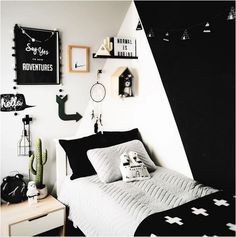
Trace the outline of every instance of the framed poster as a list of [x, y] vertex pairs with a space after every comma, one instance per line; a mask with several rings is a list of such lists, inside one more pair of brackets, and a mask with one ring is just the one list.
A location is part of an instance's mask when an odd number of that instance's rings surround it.
[[56, 84], [60, 84], [60, 65], [59, 61], [60, 57], [59, 42], [59, 32], [55, 30], [49, 30], [30, 28], [20, 26], [16, 24], [14, 28], [15, 42], [15, 47], [16, 69], [16, 80], [17, 84], [24, 85]]
[[88, 61], [89, 48], [85, 46], [73, 45], [69, 45], [68, 48], [68, 56], [69, 72], [89, 72], [89, 59]]

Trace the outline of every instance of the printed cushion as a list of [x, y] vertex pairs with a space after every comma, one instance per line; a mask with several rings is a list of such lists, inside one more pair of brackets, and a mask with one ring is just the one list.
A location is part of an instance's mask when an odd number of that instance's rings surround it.
[[137, 152], [130, 151], [129, 154], [125, 153], [121, 155], [120, 160], [121, 160], [120, 165], [120, 170], [122, 174], [122, 177], [123, 181], [128, 182], [141, 180], [145, 180], [150, 178], [150, 175], [148, 171], [146, 166], [144, 164], [139, 158], [139, 156]]
[[123, 153], [127, 153], [130, 151], [135, 151], [139, 154], [139, 158], [146, 166], [149, 171], [153, 171], [157, 168], [153, 162], [146, 151], [142, 142], [138, 140], [133, 140], [128, 142], [127, 142], [117, 145], [104, 148], [101, 148], [88, 150], [87, 154], [90, 161], [97, 173], [99, 178], [102, 182], [107, 183], [113, 182], [121, 179], [122, 175], [120, 169], [120, 157]]

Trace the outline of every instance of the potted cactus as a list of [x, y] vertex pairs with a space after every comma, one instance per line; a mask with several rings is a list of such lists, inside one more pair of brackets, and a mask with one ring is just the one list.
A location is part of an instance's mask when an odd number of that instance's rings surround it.
[[[46, 164], [47, 160], [47, 150], [45, 149], [43, 153], [42, 150], [42, 144], [41, 139], [37, 139], [36, 144], [36, 148], [35, 157], [34, 154], [31, 155], [29, 161], [29, 169], [32, 174], [35, 175], [35, 180], [36, 186], [39, 192], [39, 194], [38, 199], [42, 199], [46, 197], [48, 193], [46, 185], [43, 184], [43, 166]], [[35, 166], [36, 168], [33, 167], [34, 160], [35, 158]]]

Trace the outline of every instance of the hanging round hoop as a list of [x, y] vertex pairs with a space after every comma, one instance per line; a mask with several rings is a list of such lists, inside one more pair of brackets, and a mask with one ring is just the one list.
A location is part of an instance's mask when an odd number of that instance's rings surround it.
[[104, 85], [98, 82], [97, 82], [91, 87], [90, 92], [90, 96], [93, 101], [98, 103], [102, 101], [103, 101], [104, 97], [105, 99], [106, 94], [106, 90]]

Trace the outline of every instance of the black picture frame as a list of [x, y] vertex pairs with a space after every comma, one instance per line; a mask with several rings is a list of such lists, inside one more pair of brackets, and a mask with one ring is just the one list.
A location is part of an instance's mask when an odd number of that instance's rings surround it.
[[16, 62], [16, 83], [19, 85], [55, 85], [60, 84], [60, 46], [59, 31], [55, 30], [49, 30], [23, 27], [16, 24], [14, 28], [14, 37], [15, 46], [12, 48], [15, 50], [15, 54], [14, 54]]

